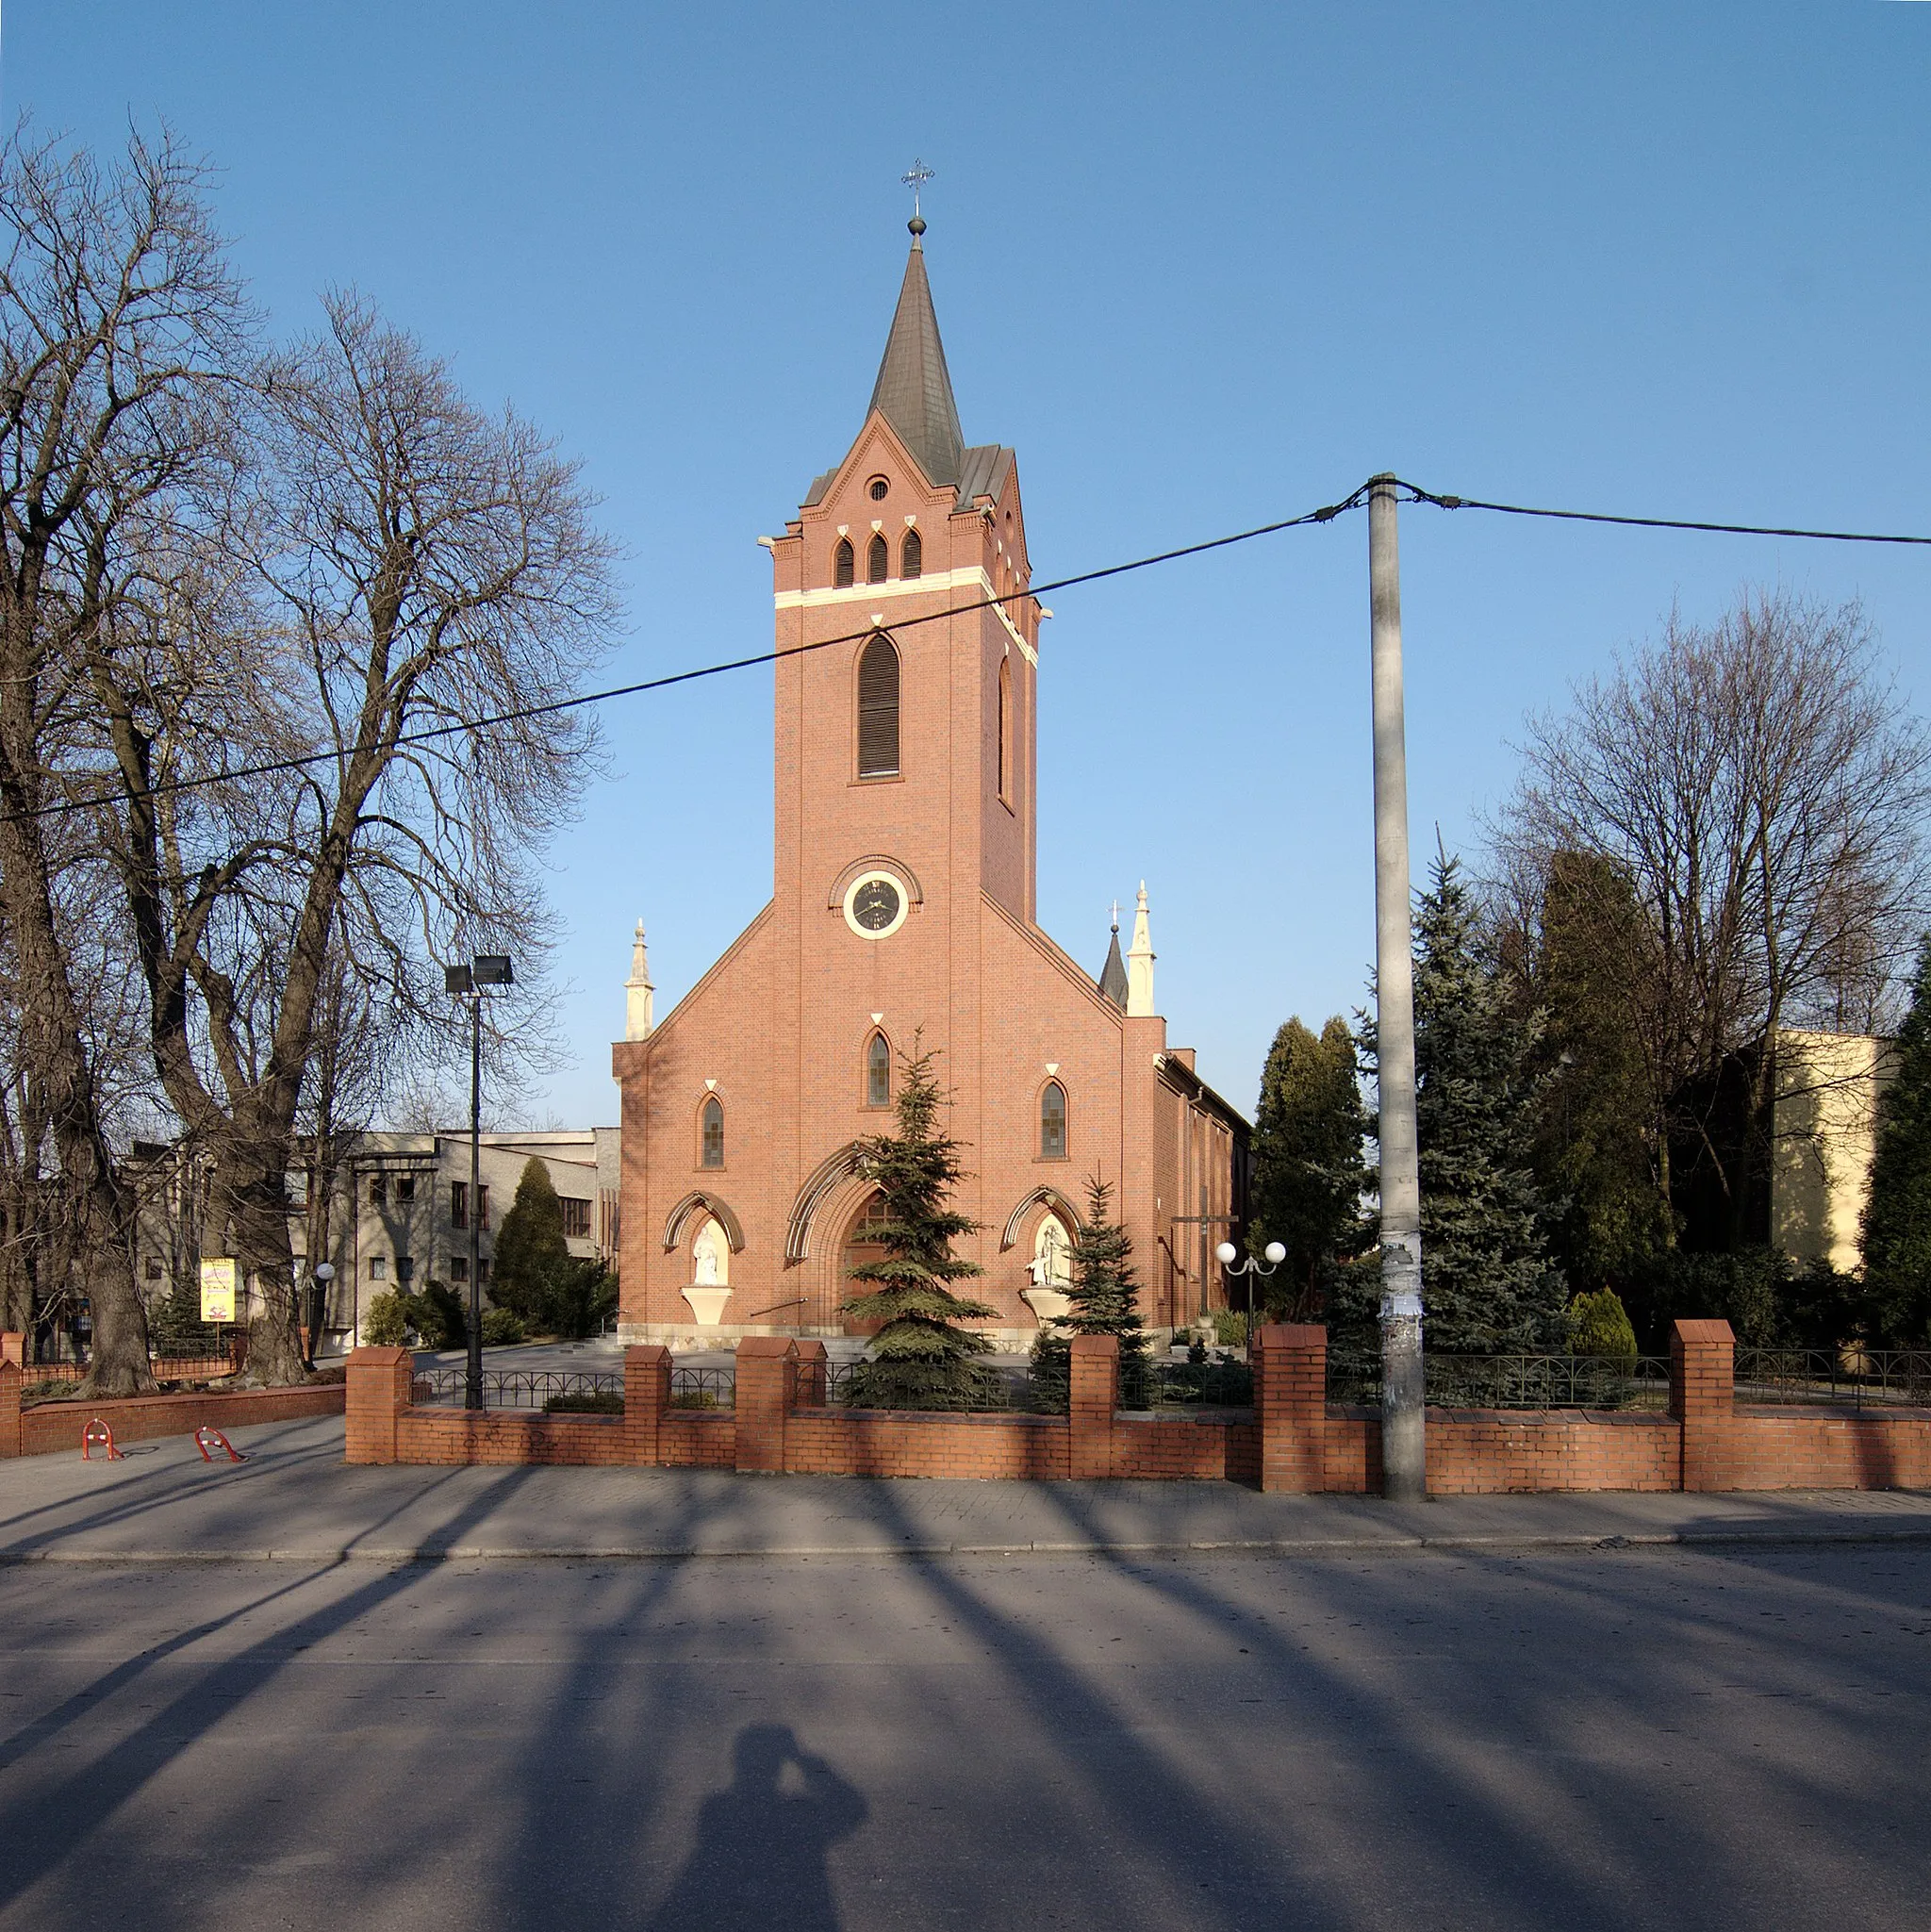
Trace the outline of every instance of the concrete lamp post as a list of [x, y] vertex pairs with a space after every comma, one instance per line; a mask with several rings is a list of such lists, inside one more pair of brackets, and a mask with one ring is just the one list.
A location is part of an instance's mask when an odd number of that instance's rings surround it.
[[512, 963], [507, 955], [476, 955], [471, 963], [446, 966], [446, 990], [470, 1001], [472, 1022], [470, 1138], [470, 1174], [469, 1206], [469, 1298], [465, 1395], [465, 1410], [479, 1411], [484, 1407], [481, 1329], [480, 1240], [482, 1211], [480, 1154], [481, 1006], [485, 988], [514, 984]]
[[1251, 1316], [1254, 1307], [1254, 1278], [1265, 1279], [1272, 1276], [1286, 1258], [1286, 1248], [1278, 1241], [1266, 1244], [1263, 1252], [1265, 1266], [1259, 1258], [1250, 1256], [1240, 1260], [1235, 1245], [1224, 1240], [1215, 1247], [1215, 1255], [1228, 1276], [1246, 1276], [1248, 1280], [1248, 1312]]

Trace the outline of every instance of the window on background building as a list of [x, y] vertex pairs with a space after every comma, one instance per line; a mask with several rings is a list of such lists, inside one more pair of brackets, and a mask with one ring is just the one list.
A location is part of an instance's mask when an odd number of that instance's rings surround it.
[[487, 1257], [479, 1261], [477, 1278], [479, 1284], [487, 1288], [491, 1279], [491, 1262]]
[[867, 1045], [866, 1075], [866, 1105], [873, 1107], [885, 1107], [891, 1103], [891, 1059], [889, 1044], [883, 1032], [873, 1032]]
[[894, 775], [899, 772], [899, 659], [895, 645], [884, 636], [875, 636], [865, 644], [858, 660], [858, 774], [861, 778]]
[[701, 1164], [707, 1168], [721, 1168], [724, 1164], [724, 1115], [721, 1104], [714, 1095], [704, 1102], [701, 1112]]
[[454, 1256], [451, 1261], [451, 1272], [453, 1281], [467, 1284], [469, 1278], [469, 1266], [468, 1258], [464, 1256]]
[[480, 1229], [487, 1231], [490, 1227], [490, 1212], [489, 1186], [485, 1183], [479, 1186], [477, 1197], [477, 1224]]
[[882, 584], [887, 581], [889, 562], [887, 543], [882, 534], [875, 534], [869, 543], [867, 553], [867, 581], [871, 584]]
[[854, 552], [849, 540], [841, 538], [834, 549], [833, 570], [834, 587], [851, 587], [854, 582]]
[[387, 1204], [387, 1178], [379, 1172], [369, 1177], [368, 1198], [371, 1205], [382, 1206]]
[[1066, 1102], [1064, 1088], [1056, 1082], [1049, 1082], [1042, 1093], [1040, 1112], [1040, 1153], [1042, 1158], [1052, 1159], [1065, 1158], [1066, 1149]]
[[901, 547], [901, 577], [908, 579], [919, 578], [922, 574], [922, 538], [916, 529], [908, 529]]
[[157, 1281], [162, 1279], [163, 1271], [160, 1261], [151, 1259], [145, 1263], [145, 1277], [150, 1281]]
[[563, 1221], [563, 1230], [566, 1238], [587, 1239], [590, 1234], [591, 1204], [588, 1198], [559, 1197]]
[[370, 1279], [375, 1281], [385, 1280], [387, 1277], [388, 1258], [380, 1255], [371, 1256], [368, 1263]]
[[457, 1181], [450, 1183], [450, 1217], [452, 1226], [456, 1229], [467, 1229], [469, 1209], [469, 1187], [467, 1182]]
[[413, 1257], [398, 1255], [396, 1259], [396, 1277], [399, 1282], [405, 1285], [413, 1281], [415, 1271], [415, 1262]]
[[397, 1201], [406, 1203], [414, 1201], [416, 1194], [416, 1177], [412, 1175], [401, 1175], [396, 1178], [395, 1186], [395, 1197]]

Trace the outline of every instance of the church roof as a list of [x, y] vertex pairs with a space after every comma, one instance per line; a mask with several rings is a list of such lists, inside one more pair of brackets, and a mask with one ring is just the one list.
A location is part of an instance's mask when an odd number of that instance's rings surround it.
[[[898, 303], [868, 409], [882, 412], [934, 486], [953, 486], [961, 504], [1000, 494], [1013, 461], [1013, 450], [999, 444], [966, 447], [924, 263], [919, 223], [915, 235]], [[837, 473], [835, 468], [816, 477], [802, 501], [804, 508], [818, 504]]]
[[1128, 1003], [1129, 983], [1118, 942], [1118, 929], [1116, 923], [1113, 930], [1108, 956], [1097, 984], [1101, 995], [1124, 1011]]
[[965, 445], [926, 272], [921, 239], [915, 233], [897, 307], [869, 406], [883, 412], [934, 485], [959, 484]]

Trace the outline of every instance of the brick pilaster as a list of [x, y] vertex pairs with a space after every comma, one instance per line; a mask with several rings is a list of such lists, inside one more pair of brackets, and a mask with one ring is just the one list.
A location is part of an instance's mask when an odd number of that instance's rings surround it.
[[798, 1348], [795, 1341], [786, 1337], [747, 1337], [737, 1344], [734, 1391], [736, 1469], [781, 1474], [785, 1466], [786, 1420], [795, 1404]]
[[1734, 1412], [1734, 1335], [1729, 1324], [1722, 1319], [1678, 1319], [1672, 1336], [1671, 1411], [1681, 1428], [1681, 1487], [1685, 1492], [1731, 1488], [1725, 1470], [1727, 1439]]
[[397, 1459], [397, 1417], [412, 1405], [413, 1353], [403, 1347], [363, 1346], [351, 1353], [346, 1367], [345, 1429], [345, 1461], [354, 1464], [394, 1463]]
[[1119, 1396], [1119, 1343], [1114, 1335], [1079, 1335], [1070, 1343], [1070, 1476], [1075, 1479], [1106, 1479], [1114, 1473], [1114, 1438]]
[[1304, 1494], [1324, 1490], [1327, 1409], [1325, 1328], [1312, 1324], [1288, 1325], [1263, 1325], [1254, 1333], [1252, 1354], [1257, 1418], [1261, 1431], [1261, 1488], [1267, 1492]]
[[25, 1363], [25, 1334], [21, 1331], [0, 1331], [0, 1362], [9, 1362], [24, 1370]]
[[669, 1405], [671, 1363], [670, 1350], [660, 1345], [641, 1345], [626, 1347], [623, 1358], [624, 1399], [624, 1427], [633, 1463], [652, 1467], [662, 1462], [662, 1428]]
[[15, 1458], [21, 1453], [21, 1370], [15, 1358], [0, 1357], [0, 1458]]

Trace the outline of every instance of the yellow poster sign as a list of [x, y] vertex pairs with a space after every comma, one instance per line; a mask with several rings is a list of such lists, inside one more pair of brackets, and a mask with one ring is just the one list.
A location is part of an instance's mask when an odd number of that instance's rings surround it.
[[230, 1323], [235, 1322], [239, 1267], [235, 1258], [203, 1259], [201, 1265], [201, 1320], [209, 1323]]

